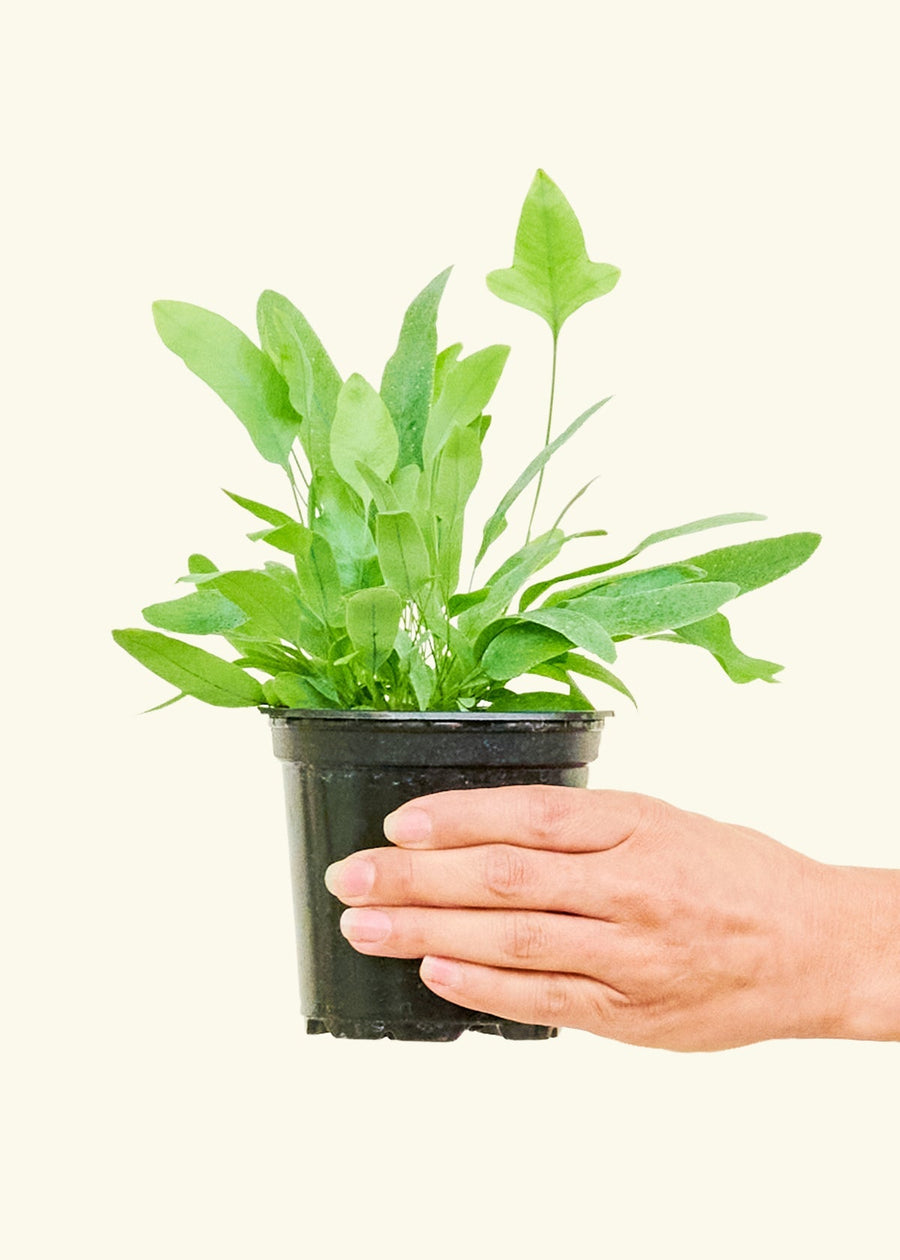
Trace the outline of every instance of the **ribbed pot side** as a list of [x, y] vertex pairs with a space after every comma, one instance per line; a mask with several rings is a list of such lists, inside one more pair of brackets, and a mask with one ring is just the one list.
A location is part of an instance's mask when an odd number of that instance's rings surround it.
[[433, 1041], [451, 1041], [468, 1029], [516, 1040], [536, 1040], [556, 1036], [557, 1028], [523, 1024], [462, 1008], [433, 994], [418, 977], [419, 960], [368, 957], [355, 952], [339, 932], [342, 905], [323, 886], [326, 866], [356, 851], [386, 844], [381, 826], [386, 815], [413, 797], [446, 790], [521, 784], [587, 785], [588, 765], [596, 758], [606, 712], [565, 712], [540, 714], [339, 712], [268, 709], [275, 751], [283, 766], [302, 1009], [308, 1033], [329, 1033], [338, 1037]]

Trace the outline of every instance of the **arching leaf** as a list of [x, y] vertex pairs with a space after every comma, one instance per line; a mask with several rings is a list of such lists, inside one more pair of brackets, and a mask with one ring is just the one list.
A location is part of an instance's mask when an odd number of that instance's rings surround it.
[[263, 703], [264, 695], [260, 684], [240, 667], [193, 645], [184, 643], [157, 632], [140, 629], [113, 630], [113, 639], [144, 666], [186, 694], [219, 707], [244, 707]]
[[[436, 321], [438, 308], [451, 268], [448, 268], [433, 279], [411, 303], [405, 314], [396, 350], [385, 366], [380, 392], [396, 427], [399, 443], [399, 468], [411, 463], [422, 466], [422, 444], [427, 424], [433, 392], [437, 339]], [[366, 460], [376, 471], [381, 472], [370, 460]]]

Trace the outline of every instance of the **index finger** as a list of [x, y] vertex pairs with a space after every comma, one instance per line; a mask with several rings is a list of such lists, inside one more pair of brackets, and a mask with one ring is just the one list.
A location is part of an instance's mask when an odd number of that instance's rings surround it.
[[399, 807], [384, 820], [384, 834], [389, 841], [403, 848], [453, 848], [499, 842], [570, 853], [611, 849], [628, 839], [645, 819], [648, 803], [657, 806], [662, 803], [636, 793], [546, 785], [518, 785], [501, 787], [452, 790], [420, 797]]

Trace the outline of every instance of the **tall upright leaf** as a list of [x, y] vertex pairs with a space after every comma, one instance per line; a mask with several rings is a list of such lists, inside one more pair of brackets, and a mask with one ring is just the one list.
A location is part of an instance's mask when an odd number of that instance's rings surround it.
[[419, 527], [409, 512], [379, 513], [376, 519], [376, 539], [379, 561], [386, 583], [405, 599], [424, 602], [433, 575], [429, 555]]
[[346, 483], [354, 489], [367, 504], [372, 493], [357, 466], [358, 462], [365, 464], [380, 477], [387, 478], [396, 466], [399, 446], [397, 431], [384, 401], [360, 374], [352, 374], [340, 389], [330, 435], [331, 458], [335, 468]]
[[347, 600], [346, 611], [347, 632], [359, 655], [359, 660], [370, 675], [374, 675], [393, 650], [403, 607], [403, 602], [399, 594], [389, 587], [380, 587], [357, 592]]
[[435, 361], [432, 402], [436, 401], [441, 391], [446, 376], [452, 366], [457, 362], [462, 349], [462, 343], [454, 343], [438, 353]]
[[302, 601], [324, 625], [339, 627], [344, 625], [344, 616], [342, 584], [336, 561], [328, 539], [322, 534], [307, 529], [303, 531], [295, 557], [298, 584]]
[[566, 319], [584, 304], [609, 292], [619, 279], [620, 269], [609, 264], [593, 262], [588, 257], [581, 227], [573, 209], [554, 181], [542, 170], [537, 170], [523, 205], [515, 241], [513, 267], [492, 271], [487, 278], [487, 285], [497, 297], [537, 313], [547, 322], [555, 339]]
[[186, 365], [218, 394], [244, 425], [260, 454], [268, 461], [287, 467], [290, 448], [300, 431], [301, 419], [291, 404], [287, 385], [270, 360], [242, 331], [221, 316], [195, 305], [174, 301], [158, 301], [153, 303], [153, 316], [159, 334], [166, 346], [183, 359]]
[[464, 428], [454, 427], [439, 454], [431, 501], [436, 572], [441, 590], [447, 600], [455, 590], [458, 583], [464, 531], [464, 515], [467, 503], [478, 481], [482, 464], [481, 448], [477, 433], [470, 427]]
[[352, 489], [334, 472], [319, 474], [315, 479], [318, 513], [311, 521], [311, 529], [327, 539], [332, 551], [343, 589], [352, 592], [364, 586], [380, 584], [380, 576], [372, 571], [373, 564], [377, 567], [375, 543], [367, 522], [363, 503]]
[[509, 354], [510, 347], [494, 344], [472, 354], [448, 368], [442, 388], [429, 417], [423, 443], [423, 458], [427, 466], [454, 426], [465, 427], [480, 416], [492, 397]]
[[292, 406], [303, 418], [301, 437], [312, 467], [317, 470], [327, 466], [329, 459], [328, 435], [342, 381], [327, 352], [305, 317], [287, 298], [271, 290], [266, 290], [260, 296], [257, 308], [257, 323], [262, 347], [288, 385]]
[[381, 384], [380, 393], [393, 419], [399, 439], [399, 468], [411, 462], [423, 466], [422, 446], [433, 393], [437, 338], [436, 324], [438, 308], [451, 268], [448, 268], [437, 276], [418, 294], [405, 313], [396, 350], [385, 366]]

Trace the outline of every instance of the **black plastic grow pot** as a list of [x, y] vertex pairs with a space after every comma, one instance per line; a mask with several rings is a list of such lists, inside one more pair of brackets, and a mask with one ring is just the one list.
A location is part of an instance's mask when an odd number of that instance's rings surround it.
[[606, 712], [560, 712], [535, 714], [269, 710], [275, 755], [283, 762], [302, 1009], [309, 1033], [330, 1033], [338, 1037], [433, 1041], [451, 1041], [469, 1029], [517, 1040], [536, 1040], [556, 1036], [556, 1028], [523, 1024], [462, 1008], [431, 993], [418, 976], [419, 961], [365, 956], [356, 952], [340, 934], [339, 921], [343, 907], [324, 887], [325, 868], [355, 851], [386, 844], [381, 826], [386, 815], [413, 797], [444, 790], [524, 784], [587, 785], [588, 765], [596, 758]]

